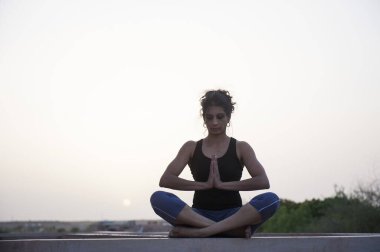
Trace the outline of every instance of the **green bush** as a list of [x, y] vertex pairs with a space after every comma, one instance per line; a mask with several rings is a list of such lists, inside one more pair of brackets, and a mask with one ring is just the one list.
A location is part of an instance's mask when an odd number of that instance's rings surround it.
[[371, 185], [370, 187], [360, 187], [348, 196], [343, 189], [336, 189], [334, 196], [322, 200], [318, 199], [307, 200], [301, 203], [297, 203], [293, 201], [285, 199], [281, 200], [281, 205], [276, 214], [259, 229], [258, 232], [282, 232], [280, 233], [294, 232], [298, 233], [305, 232], [317, 233], [321, 232], [326, 233], [334, 232], [338, 233], [355, 232], [380, 232], [380, 187]]

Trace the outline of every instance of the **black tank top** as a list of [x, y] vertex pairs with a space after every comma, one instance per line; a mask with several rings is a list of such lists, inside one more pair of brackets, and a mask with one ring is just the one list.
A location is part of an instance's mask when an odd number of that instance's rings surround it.
[[[201, 190], [195, 191], [193, 199], [193, 207], [196, 208], [211, 210], [219, 210], [236, 207], [242, 207], [242, 201], [239, 191], [234, 191], [215, 189], [210, 189], [208, 190]], [[221, 157], [217, 159], [220, 176], [223, 182], [236, 181], [240, 181], [242, 174], [243, 167], [238, 158], [236, 152], [236, 139], [231, 137], [227, 152]], [[190, 161], [189, 165], [192, 174], [195, 181], [204, 182], [208, 180], [211, 159], [207, 157], [203, 154], [202, 147], [203, 138], [197, 142], [193, 156]]]

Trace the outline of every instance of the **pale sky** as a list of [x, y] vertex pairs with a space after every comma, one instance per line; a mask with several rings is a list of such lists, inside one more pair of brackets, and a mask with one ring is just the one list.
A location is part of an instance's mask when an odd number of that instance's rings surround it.
[[[150, 207], [149, 198], [152, 192], [159, 189], [158, 182], [163, 171], [186, 140], [198, 140], [206, 136], [199, 113], [199, 99], [205, 90], [219, 88], [228, 89], [237, 103], [228, 135], [250, 143], [267, 172], [272, 190], [282, 198], [300, 201], [334, 195], [334, 185], [344, 186], [349, 192], [359, 183], [367, 183], [380, 176], [380, 2], [376, 0], [279, 1], [168, 1], [126, 0], [100, 1], [89, 0], [55, 1], [22, 1], [0, 0], [0, 220], [118, 220], [158, 218]], [[192, 192], [175, 192], [191, 206]], [[262, 191], [242, 193], [243, 201], [247, 201]], [[187, 166], [181, 177], [192, 179]]]

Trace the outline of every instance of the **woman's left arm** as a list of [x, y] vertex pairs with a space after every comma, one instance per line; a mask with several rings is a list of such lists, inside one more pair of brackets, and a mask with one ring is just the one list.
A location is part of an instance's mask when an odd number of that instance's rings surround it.
[[216, 173], [215, 187], [219, 189], [225, 190], [244, 191], [248, 191], [266, 189], [270, 187], [269, 181], [264, 168], [257, 159], [254, 151], [251, 146], [247, 143], [240, 140], [237, 144], [237, 153], [241, 160], [243, 164], [246, 168], [251, 177], [251, 178], [239, 181], [221, 182], [219, 174], [218, 169], [215, 169]]

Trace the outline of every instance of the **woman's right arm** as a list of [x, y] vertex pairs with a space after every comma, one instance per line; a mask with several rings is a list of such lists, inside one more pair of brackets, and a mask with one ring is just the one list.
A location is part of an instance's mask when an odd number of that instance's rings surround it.
[[160, 179], [159, 186], [177, 190], [190, 191], [199, 190], [203, 190], [212, 188], [212, 180], [205, 182], [200, 182], [183, 179], [179, 177], [180, 174], [188, 163], [190, 159], [196, 143], [193, 141], [188, 141], [182, 146], [174, 160], [170, 163]]

